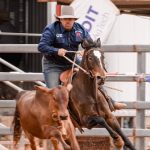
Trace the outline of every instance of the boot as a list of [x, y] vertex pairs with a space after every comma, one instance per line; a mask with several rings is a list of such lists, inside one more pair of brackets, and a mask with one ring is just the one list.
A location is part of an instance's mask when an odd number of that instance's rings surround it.
[[[116, 110], [125, 109], [127, 106], [125, 103], [117, 102], [116, 103], [115, 100], [113, 105]], [[112, 99], [112, 101], [113, 101], [113, 100]]]

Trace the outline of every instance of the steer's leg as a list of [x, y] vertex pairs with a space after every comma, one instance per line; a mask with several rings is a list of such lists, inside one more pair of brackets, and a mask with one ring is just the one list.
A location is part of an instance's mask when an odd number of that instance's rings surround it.
[[57, 138], [53, 137], [50, 139], [52, 144], [54, 148], [54, 150], [64, 150], [63, 146], [61, 145]]
[[31, 134], [26, 131], [25, 132], [24, 130], [25, 134], [29, 140], [30, 144], [32, 150], [38, 150], [36, 149], [36, 145], [34, 139], [34, 138]]
[[69, 135], [68, 139], [71, 146], [71, 150], [80, 150], [80, 149], [75, 133], [75, 129], [71, 121], [71, 120], [68, 119], [66, 123], [68, 124], [67, 127], [66, 131], [67, 129], [67, 135]]
[[44, 135], [47, 139], [51, 139], [53, 137], [57, 139], [59, 143], [60, 141], [63, 146], [65, 150], [70, 150], [70, 146], [65, 142], [60, 131], [55, 127], [50, 126], [46, 125], [45, 125], [42, 127]]

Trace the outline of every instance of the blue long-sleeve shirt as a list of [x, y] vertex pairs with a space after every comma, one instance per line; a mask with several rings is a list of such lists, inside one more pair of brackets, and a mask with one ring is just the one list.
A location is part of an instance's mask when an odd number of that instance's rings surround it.
[[[58, 49], [63, 48], [69, 51], [77, 51], [79, 47], [79, 46], [82, 42], [83, 39], [87, 39], [91, 38], [87, 31], [85, 30], [83, 26], [82, 26], [78, 23], [75, 22], [71, 31], [66, 31], [58, 20], [52, 24], [47, 26], [46, 27], [43, 32], [38, 46], [38, 50], [42, 53], [44, 54], [45, 58], [49, 59], [53, 63], [61, 65], [67, 65], [71, 63], [66, 60], [66, 59], [58, 55]], [[66, 56], [73, 60], [74, 56], [74, 54], [72, 53], [67, 53]]]

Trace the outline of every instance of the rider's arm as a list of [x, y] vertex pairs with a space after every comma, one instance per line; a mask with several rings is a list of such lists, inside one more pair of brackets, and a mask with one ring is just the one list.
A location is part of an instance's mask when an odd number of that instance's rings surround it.
[[50, 54], [54, 53], [57, 54], [58, 52], [58, 48], [54, 47], [53, 44], [54, 46], [55, 36], [55, 32], [54, 27], [50, 26], [48, 26], [44, 29], [44, 33], [43, 31], [42, 36], [38, 45], [38, 50], [42, 53], [46, 54]]

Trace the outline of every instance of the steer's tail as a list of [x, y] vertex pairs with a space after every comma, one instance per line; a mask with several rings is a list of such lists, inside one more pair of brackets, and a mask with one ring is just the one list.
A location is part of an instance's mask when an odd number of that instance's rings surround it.
[[16, 106], [13, 120], [12, 124], [13, 130], [13, 146], [16, 147], [16, 146], [19, 141], [21, 137], [22, 129], [20, 122], [20, 115], [17, 102], [21, 96], [24, 92], [25, 91], [22, 91], [17, 95], [16, 100]]

